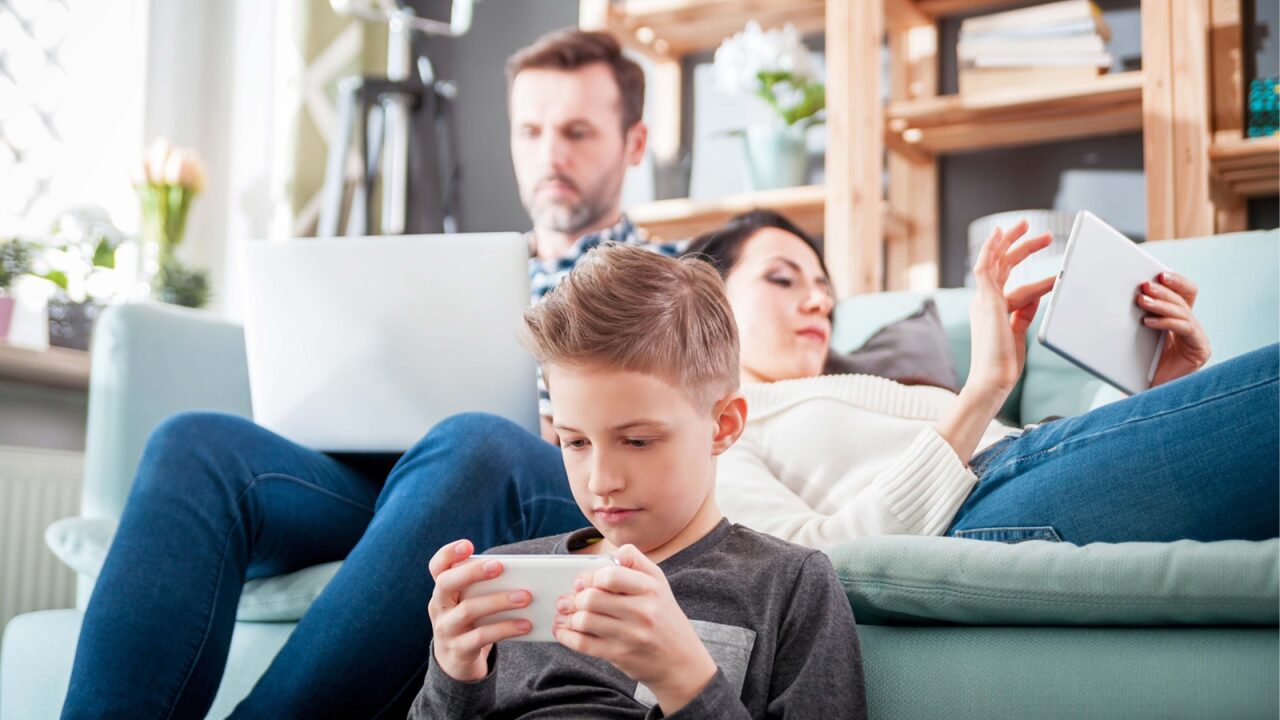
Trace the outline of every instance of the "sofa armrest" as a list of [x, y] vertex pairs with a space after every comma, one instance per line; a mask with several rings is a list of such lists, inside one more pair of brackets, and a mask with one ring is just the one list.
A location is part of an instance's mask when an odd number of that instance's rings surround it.
[[187, 410], [213, 410], [249, 416], [250, 410], [249, 388], [242, 327], [206, 312], [152, 303], [112, 305], [98, 318], [93, 337], [82, 510], [85, 517], [119, 518], [149, 433], [166, 417]]

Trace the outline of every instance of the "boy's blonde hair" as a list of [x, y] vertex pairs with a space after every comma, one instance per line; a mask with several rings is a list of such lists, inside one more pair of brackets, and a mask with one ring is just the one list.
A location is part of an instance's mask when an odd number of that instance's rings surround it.
[[657, 375], [685, 391], [696, 406], [711, 408], [716, 401], [739, 388], [739, 351], [736, 324], [719, 275], [711, 265], [691, 257], [675, 259], [635, 246], [607, 244], [590, 251], [555, 289], [524, 315], [526, 344], [541, 364], [567, 367], [596, 367]]

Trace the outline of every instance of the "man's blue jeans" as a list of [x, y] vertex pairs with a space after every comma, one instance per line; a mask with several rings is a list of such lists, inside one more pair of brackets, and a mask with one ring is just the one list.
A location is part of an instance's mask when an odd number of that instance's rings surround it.
[[249, 696], [238, 707], [235, 716], [273, 718], [404, 717], [423, 680], [431, 635], [427, 606], [433, 587], [427, 563], [436, 550], [451, 540], [468, 537], [479, 548], [575, 530], [588, 524], [572, 499], [558, 449], [503, 419], [469, 414], [446, 420], [402, 457], [333, 457], [302, 448], [240, 417], [190, 412], [168, 419], [151, 435], [111, 549], [86, 612], [63, 718], [203, 718], [217, 691], [227, 656], [242, 583], [346, 557], [343, 567], [312, 606]]
[[1071, 418], [1056, 420], [997, 443], [970, 461], [980, 481], [958, 513], [948, 535], [1008, 542], [1041, 539], [1083, 544], [1099, 542], [1249, 539], [1275, 538], [1280, 530], [1280, 447], [1277, 442], [1280, 404], [1277, 386], [1280, 347], [1273, 345], [1232, 359], [1148, 391]]

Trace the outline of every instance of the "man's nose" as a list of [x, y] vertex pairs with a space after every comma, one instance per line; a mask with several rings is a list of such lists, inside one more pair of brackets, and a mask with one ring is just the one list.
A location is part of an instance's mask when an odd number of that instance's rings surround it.
[[556, 132], [548, 130], [543, 132], [539, 140], [539, 160], [547, 167], [559, 170], [563, 167], [566, 155], [566, 145]]

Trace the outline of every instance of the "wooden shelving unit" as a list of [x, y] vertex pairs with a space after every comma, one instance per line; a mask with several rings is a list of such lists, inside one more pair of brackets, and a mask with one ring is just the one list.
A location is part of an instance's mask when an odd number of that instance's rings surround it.
[[713, 49], [726, 37], [741, 31], [747, 19], [754, 19], [767, 29], [790, 23], [806, 34], [821, 32], [825, 29], [825, 14], [826, 0], [623, 0], [610, 3], [594, 22], [597, 27], [604, 27], [633, 47], [658, 58], [679, 57], [695, 52]]
[[896, 151], [906, 153], [916, 150], [932, 154], [1017, 145], [1045, 141], [1130, 132], [1142, 129], [1142, 99], [1143, 77], [1140, 70], [1101, 76], [1095, 81], [1073, 87], [1013, 88], [1007, 91], [977, 95], [955, 95], [891, 102], [886, 111], [889, 141]]
[[1280, 136], [1219, 141], [1211, 145], [1209, 153], [1211, 166], [1217, 180], [1223, 183], [1229, 192], [1244, 198], [1262, 197], [1280, 194], [1280, 162], [1276, 162], [1280, 154]]
[[[680, 59], [687, 53], [712, 49], [752, 18], [768, 29], [790, 22], [806, 32], [825, 31], [828, 69], [826, 185], [732, 196], [709, 202], [670, 199], [629, 210], [638, 223], [656, 235], [669, 238], [709, 230], [736, 212], [758, 206], [773, 207], [797, 218], [808, 229], [824, 227], [827, 266], [841, 295], [885, 289], [926, 289], [938, 283], [939, 233], [938, 158], [946, 153], [1141, 131], [1143, 135], [1149, 241], [1245, 229], [1244, 198], [1277, 193], [1280, 139], [1244, 140], [1241, 11], [1239, 0], [1141, 0], [1143, 70], [1106, 75], [1072, 87], [1019, 88], [979, 95], [938, 96], [938, 18], [949, 14], [1001, 9], [1015, 0], [580, 0], [583, 27], [610, 29], [623, 43], [655, 61], [650, 90], [665, 99], [649, 130], [657, 162], [677, 157], [681, 114]], [[881, 105], [881, 47], [887, 39], [890, 59], [889, 104]]]
[[[823, 235], [825, 227], [826, 188], [819, 185], [803, 186], [727, 195], [713, 200], [670, 199], [646, 203], [628, 210], [629, 217], [645, 230], [653, 240], [668, 240], [689, 238], [722, 225], [737, 214], [757, 208], [767, 208], [781, 212], [807, 232], [816, 235]], [[903, 237], [908, 231], [907, 220], [891, 214], [887, 203], [882, 203], [881, 207], [887, 236]]]
[[720, 225], [736, 214], [758, 207], [771, 208], [783, 213], [802, 227], [806, 232], [822, 234], [824, 230], [825, 189], [821, 186], [803, 186], [731, 195], [708, 201], [684, 199], [674, 199], [651, 202], [628, 210], [629, 217], [654, 238], [667, 240], [691, 237]]

